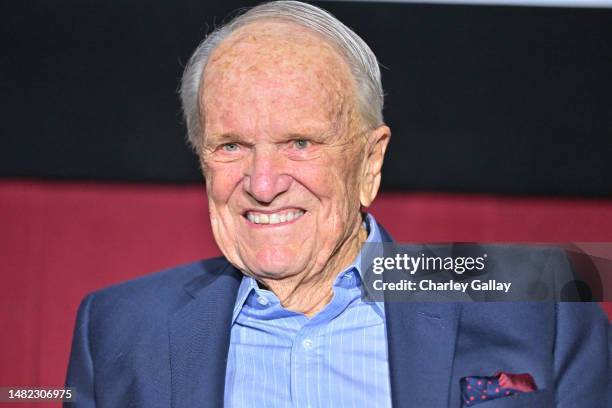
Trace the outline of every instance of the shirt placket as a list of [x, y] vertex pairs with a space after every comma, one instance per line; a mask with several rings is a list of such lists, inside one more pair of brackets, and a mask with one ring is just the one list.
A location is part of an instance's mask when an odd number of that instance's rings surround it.
[[316, 383], [319, 379], [316, 376], [318, 364], [322, 364], [323, 353], [320, 351], [324, 343], [324, 329], [330, 322], [334, 318], [346, 308], [351, 299], [349, 291], [343, 288], [335, 288], [334, 299], [323, 311], [305, 324], [296, 334], [291, 351], [291, 384], [292, 406], [296, 408], [311, 408], [319, 406]]

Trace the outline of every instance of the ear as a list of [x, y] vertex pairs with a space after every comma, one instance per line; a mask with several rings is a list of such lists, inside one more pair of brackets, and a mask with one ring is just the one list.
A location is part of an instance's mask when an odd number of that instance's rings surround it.
[[381, 178], [381, 174], [385, 153], [390, 140], [391, 132], [390, 127], [383, 125], [369, 132], [365, 146], [365, 152], [360, 187], [360, 202], [363, 207], [368, 207], [374, 200], [379, 190]]

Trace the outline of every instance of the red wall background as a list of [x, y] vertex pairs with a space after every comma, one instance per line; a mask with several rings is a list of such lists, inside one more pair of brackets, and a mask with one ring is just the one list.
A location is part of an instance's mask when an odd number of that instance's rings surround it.
[[[0, 181], [0, 321], [3, 330], [0, 336], [0, 386], [61, 386], [64, 380], [77, 305], [86, 293], [105, 286], [175, 265], [219, 254], [209, 227], [204, 187], [134, 184], [109, 184], [15, 181]], [[497, 197], [493, 196], [411, 193], [383, 193], [370, 210], [398, 241], [413, 242], [474, 241], [538, 241], [543, 242], [612, 241], [612, 200]], [[607, 313], [612, 319], [612, 304], [604, 304]]]

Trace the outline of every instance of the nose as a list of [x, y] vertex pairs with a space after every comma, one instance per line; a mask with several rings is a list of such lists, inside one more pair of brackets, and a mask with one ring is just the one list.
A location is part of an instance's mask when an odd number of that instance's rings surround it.
[[259, 202], [266, 203], [270, 203], [277, 197], [288, 190], [292, 180], [290, 176], [285, 173], [283, 159], [275, 146], [255, 146], [251, 158], [250, 162], [247, 166], [244, 182], [245, 191]]

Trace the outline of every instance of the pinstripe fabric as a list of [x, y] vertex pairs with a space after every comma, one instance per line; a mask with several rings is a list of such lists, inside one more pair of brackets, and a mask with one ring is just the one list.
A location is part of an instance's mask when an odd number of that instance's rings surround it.
[[[225, 407], [335, 407], [391, 407], [384, 313], [383, 303], [367, 303], [362, 300], [360, 254], [352, 265], [340, 273], [333, 284], [334, 295], [332, 301], [320, 312], [311, 319], [301, 314], [284, 309], [275, 295], [270, 291], [259, 289], [255, 280], [244, 276], [240, 286], [234, 312], [225, 383]], [[369, 214], [366, 219], [369, 230], [367, 242], [381, 242], [381, 235], [374, 218]]]

